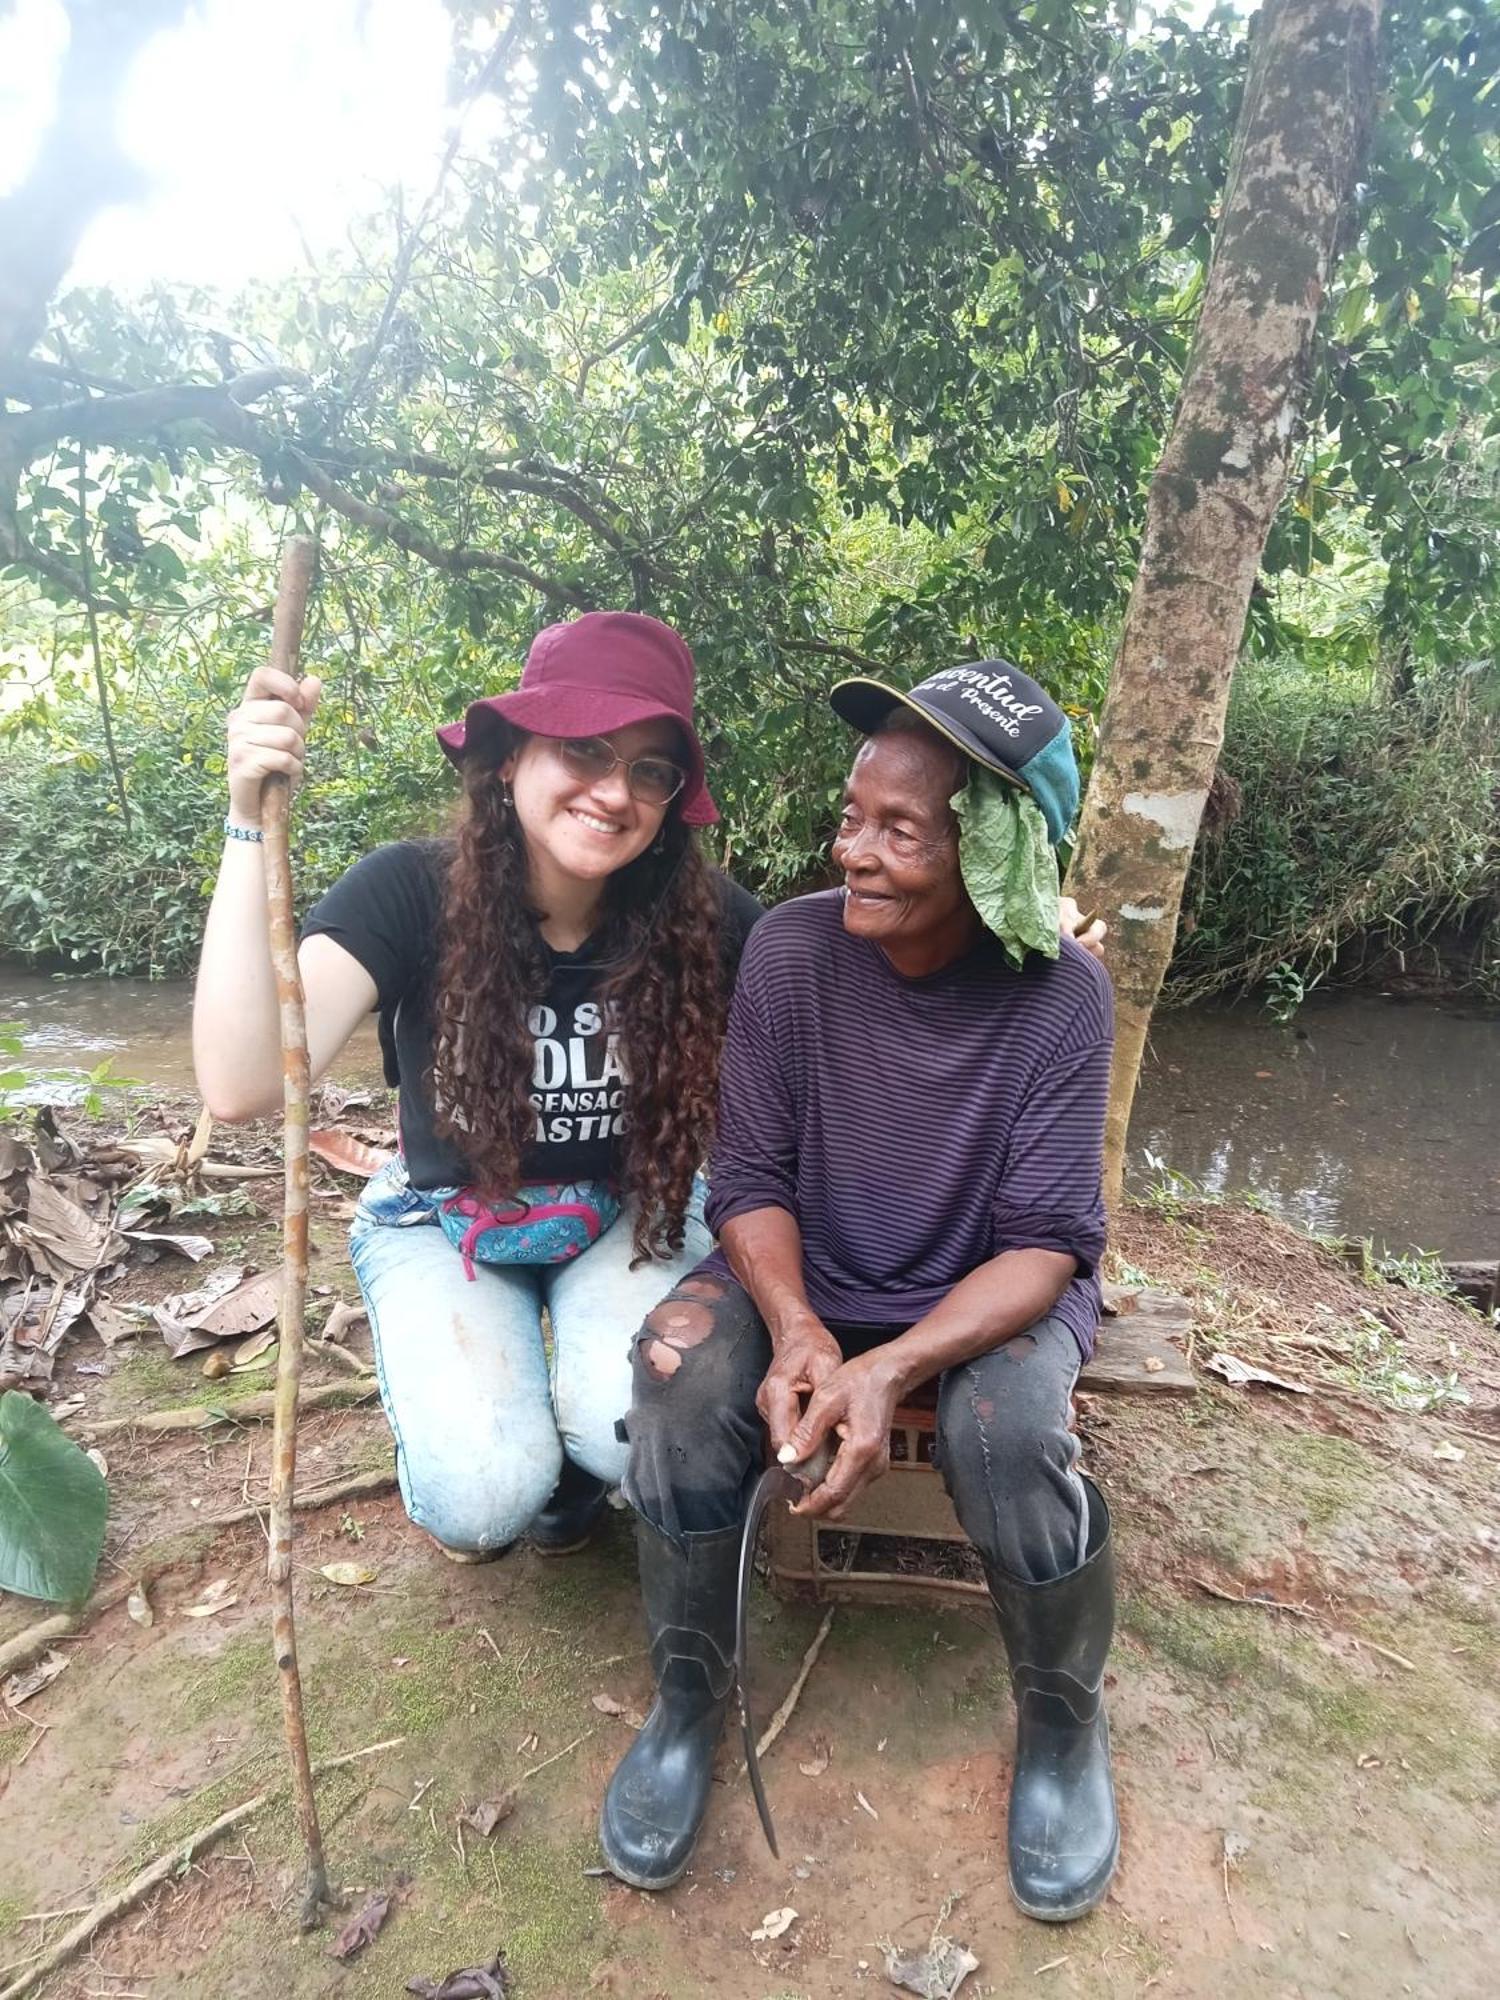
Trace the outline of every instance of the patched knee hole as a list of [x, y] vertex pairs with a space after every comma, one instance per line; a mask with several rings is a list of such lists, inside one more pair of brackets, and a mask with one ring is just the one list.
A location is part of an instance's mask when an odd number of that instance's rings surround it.
[[699, 1344], [712, 1333], [714, 1322], [712, 1313], [706, 1305], [691, 1299], [682, 1299], [674, 1295], [654, 1308], [646, 1317], [644, 1328], [647, 1333], [657, 1336], [678, 1348], [687, 1348]]
[[1002, 1345], [1000, 1352], [1003, 1357], [1014, 1364], [1023, 1360], [1036, 1351], [1037, 1342], [1033, 1336], [1024, 1333], [1017, 1335]]
[[680, 1351], [667, 1343], [644, 1334], [638, 1341], [638, 1347], [643, 1363], [653, 1378], [662, 1381], [668, 1380], [681, 1365], [682, 1356]]
[[974, 1404], [975, 1415], [980, 1420], [986, 1422], [992, 1420], [995, 1414], [995, 1405], [992, 1399], [986, 1398], [977, 1398]]
[[684, 1299], [675, 1293], [655, 1307], [647, 1316], [637, 1342], [643, 1362], [655, 1379], [666, 1380], [676, 1373], [681, 1364], [683, 1352], [705, 1340], [713, 1330], [713, 1314], [707, 1306], [693, 1299]]
[[716, 1302], [724, 1297], [726, 1288], [722, 1282], [713, 1279], [689, 1277], [679, 1282], [671, 1295], [675, 1300], [688, 1298]]

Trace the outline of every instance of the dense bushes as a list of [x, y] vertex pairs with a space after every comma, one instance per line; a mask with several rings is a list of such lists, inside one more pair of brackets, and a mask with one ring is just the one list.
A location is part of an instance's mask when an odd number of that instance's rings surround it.
[[[1236, 685], [1220, 772], [1195, 859], [1173, 973], [1176, 999], [1268, 987], [1273, 998], [1294, 1001], [1305, 987], [1336, 972], [1353, 975], [1374, 954], [1428, 954], [1428, 971], [1492, 997], [1500, 992], [1500, 756], [1493, 702], [1476, 676], [1424, 681], [1407, 692], [1393, 692], [1377, 679], [1277, 660], [1244, 663]], [[1464, 966], [1441, 966], [1441, 950], [1463, 934], [1470, 946]]]
[[[66, 685], [54, 700], [28, 711], [29, 725], [6, 737], [0, 757], [0, 955], [30, 956], [118, 973], [159, 976], [188, 970], [195, 960], [222, 842], [224, 720], [242, 682], [245, 663], [230, 652], [211, 669], [139, 677], [115, 693], [113, 727], [129, 810], [128, 825], [101, 741], [99, 714], [83, 684]], [[315, 779], [297, 805], [295, 827], [298, 892], [305, 905], [370, 845], [414, 829], [426, 830], [442, 815], [453, 788], [414, 739], [427, 733], [426, 717], [384, 716], [379, 735], [344, 724], [335, 687], [319, 737]]]
[[[1476, 992], [1500, 991], [1500, 841], [1495, 804], [1500, 775], [1494, 720], [1477, 690], [1429, 684], [1397, 697], [1362, 675], [1277, 661], [1246, 661], [1235, 693], [1219, 785], [1200, 844], [1172, 981], [1176, 1000], [1257, 988], [1288, 996], [1358, 957], [1351, 947], [1429, 941], [1458, 918], [1480, 937], [1469, 981]], [[0, 948], [123, 972], [176, 973], [192, 966], [221, 841], [223, 721], [245, 663], [227, 655], [213, 672], [153, 678], [130, 689], [114, 720], [133, 818], [125, 830], [108, 765], [98, 751], [98, 717], [81, 685], [48, 708], [46, 729], [13, 736], [0, 769]], [[313, 740], [312, 779], [296, 810], [298, 889], [304, 905], [370, 844], [439, 823], [456, 790], [431, 742], [429, 706], [413, 707], [396, 687], [378, 704], [378, 728], [352, 728], [335, 684]], [[714, 838], [739, 876], [773, 899], [815, 878], [832, 822], [831, 800], [849, 743], [815, 703], [788, 703], [781, 711], [708, 722], [726, 827]], [[705, 706], [716, 706], [712, 671]]]

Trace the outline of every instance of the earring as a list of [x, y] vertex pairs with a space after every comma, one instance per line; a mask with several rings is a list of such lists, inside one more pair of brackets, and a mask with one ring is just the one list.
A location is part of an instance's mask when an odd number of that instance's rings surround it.
[[503, 813], [509, 816], [513, 811], [513, 800], [510, 785], [502, 779], [501, 784], [501, 808]]
[[666, 828], [664, 823], [652, 845], [651, 852], [659, 857], [666, 851]]

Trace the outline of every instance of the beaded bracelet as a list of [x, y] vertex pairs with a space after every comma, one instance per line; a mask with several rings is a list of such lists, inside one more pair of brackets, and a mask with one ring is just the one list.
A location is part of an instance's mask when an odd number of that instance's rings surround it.
[[230, 839], [253, 843], [260, 843], [264, 841], [264, 829], [243, 827], [234, 823], [226, 816], [223, 829], [226, 837]]

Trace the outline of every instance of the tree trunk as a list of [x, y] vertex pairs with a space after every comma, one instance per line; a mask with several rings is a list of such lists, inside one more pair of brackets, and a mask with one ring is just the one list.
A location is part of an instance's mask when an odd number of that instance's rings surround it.
[[1253, 25], [1250, 67], [1218, 237], [1192, 352], [1165, 449], [1150, 490], [1141, 556], [1110, 687], [1068, 887], [1085, 908], [1099, 908], [1111, 923], [1110, 963], [1117, 1000], [1117, 1040], [1106, 1135], [1106, 1200], [1114, 1207], [1120, 1195], [1128, 1120], [1149, 1022], [1174, 942], [1184, 883], [1222, 741], [1231, 680], [1262, 550], [1285, 487], [1294, 419], [1319, 310], [1373, 108], [1379, 0], [1268, 0]]

